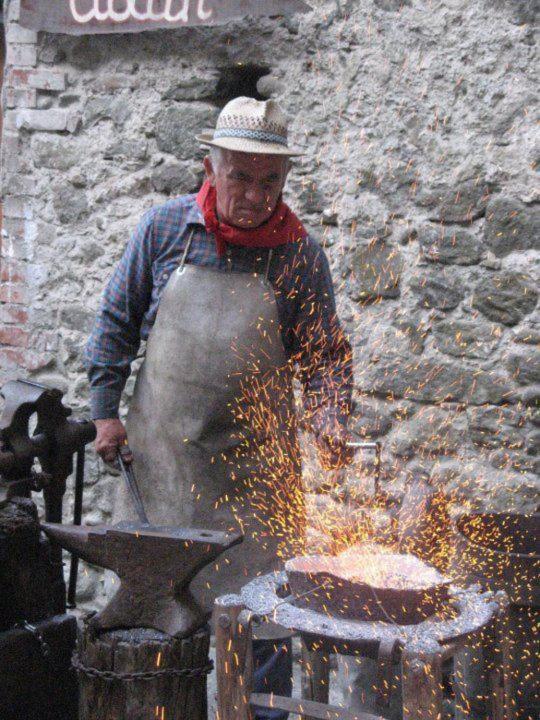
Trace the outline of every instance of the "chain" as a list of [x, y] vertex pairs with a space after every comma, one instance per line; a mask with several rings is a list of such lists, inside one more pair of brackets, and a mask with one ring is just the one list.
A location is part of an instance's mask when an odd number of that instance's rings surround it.
[[36, 626], [29, 623], [25, 620], [15, 623], [15, 627], [23, 629], [32, 634], [39, 644], [41, 653], [44, 658], [48, 658], [51, 652], [49, 644], [45, 641], [41, 633]]
[[178, 668], [167, 668], [149, 671], [139, 671], [122, 673], [109, 670], [100, 670], [96, 668], [85, 665], [81, 660], [78, 654], [74, 653], [72, 660], [72, 667], [79, 673], [92, 677], [98, 678], [107, 682], [118, 681], [122, 682], [143, 681], [149, 681], [159, 677], [172, 676], [190, 678], [202, 676], [209, 674], [213, 670], [214, 664], [211, 660], [206, 665], [198, 667], [177, 669]]

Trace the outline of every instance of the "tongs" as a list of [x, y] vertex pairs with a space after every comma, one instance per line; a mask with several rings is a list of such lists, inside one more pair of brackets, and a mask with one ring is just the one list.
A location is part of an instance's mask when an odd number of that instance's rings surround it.
[[148, 525], [150, 524], [143, 504], [140, 492], [133, 469], [132, 463], [126, 463], [122, 455], [132, 454], [127, 442], [119, 449], [117, 456], [118, 463], [130, 495], [136, 510], [139, 519], [142, 524]]

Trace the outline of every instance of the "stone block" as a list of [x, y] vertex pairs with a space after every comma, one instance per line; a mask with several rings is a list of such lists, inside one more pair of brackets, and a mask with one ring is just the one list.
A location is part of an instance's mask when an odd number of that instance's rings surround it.
[[478, 263], [482, 255], [482, 244], [469, 231], [462, 229], [450, 229], [443, 226], [435, 227], [426, 226], [418, 228], [417, 236], [424, 257], [429, 261], [444, 264], [470, 265]]
[[5, 283], [0, 286], [0, 302], [15, 305], [26, 305], [28, 301], [28, 289], [25, 283]]
[[198, 179], [188, 166], [172, 161], [157, 166], [152, 172], [151, 181], [153, 187], [157, 192], [161, 192], [170, 195], [181, 195], [179, 194], [194, 192], [197, 186]]
[[426, 336], [428, 335], [429, 329], [426, 323], [420, 318], [408, 313], [406, 317], [396, 317], [392, 324], [398, 332], [403, 334], [408, 339], [408, 348], [413, 354], [421, 355], [424, 349]]
[[475, 445], [492, 448], [503, 446], [517, 448], [523, 446], [523, 439], [520, 430], [526, 419], [522, 412], [512, 407], [496, 407], [487, 405], [467, 409], [467, 414], [469, 426], [469, 437]]
[[325, 202], [325, 198], [318, 188], [316, 183], [312, 181], [308, 181], [303, 183], [301, 188], [296, 196], [296, 200], [305, 213], [320, 215], [323, 211]]
[[105, 159], [121, 159], [125, 160], [129, 163], [136, 163], [140, 166], [147, 157], [147, 150], [148, 144], [146, 140], [137, 138], [133, 139], [122, 138], [110, 144], [105, 150], [103, 155]]
[[31, 148], [34, 164], [38, 168], [42, 167], [62, 171], [66, 171], [77, 165], [80, 161], [80, 151], [64, 136], [47, 135], [47, 136], [37, 134], [32, 137], [31, 144]]
[[380, 297], [385, 298], [393, 298], [398, 297], [400, 293], [399, 286], [403, 264], [402, 256], [400, 251], [383, 240], [376, 240], [354, 251], [351, 263], [352, 269], [349, 293], [354, 300], [376, 299]]
[[512, 389], [508, 377], [497, 370], [483, 370], [473, 369], [456, 362], [440, 361], [434, 358], [421, 357], [409, 358], [400, 356], [388, 351], [375, 363], [366, 365], [356, 379], [356, 384], [359, 390], [392, 399], [399, 398], [438, 404], [449, 401], [463, 402], [477, 405], [485, 403], [498, 404], [510, 397]]
[[187, 101], [195, 101], [215, 99], [218, 94], [217, 89], [219, 78], [202, 79], [198, 76], [193, 76], [189, 78], [176, 81], [164, 92], [162, 96], [164, 100]]
[[487, 205], [484, 235], [486, 243], [497, 257], [503, 257], [513, 252], [521, 252], [533, 249], [540, 250], [540, 207], [536, 205], [528, 206], [515, 199], [506, 197], [496, 197]]
[[433, 328], [433, 333], [437, 349], [446, 354], [458, 357], [465, 357], [483, 359], [487, 359], [499, 344], [502, 333], [501, 326], [488, 323], [456, 319], [439, 321]]
[[540, 383], [540, 350], [533, 348], [526, 348], [519, 352], [515, 351], [510, 353], [506, 361], [507, 367], [512, 376], [519, 385], [532, 385]]
[[9, 108], [35, 108], [37, 103], [37, 93], [35, 89], [29, 88], [13, 88], [7, 87], [4, 92], [5, 102], [5, 106]]
[[8, 0], [10, 1], [4, 4], [4, 22], [18, 22], [20, 15], [20, 0]]
[[471, 306], [493, 321], [502, 323], [509, 326], [515, 325], [527, 315], [533, 311], [536, 305], [538, 294], [533, 285], [532, 279], [526, 275], [510, 271], [501, 271], [500, 273], [483, 278], [476, 286]]
[[67, 73], [49, 70], [37, 70], [29, 74], [28, 79], [28, 85], [33, 88], [40, 90], [63, 92], [66, 87], [66, 74]]
[[11, 133], [15, 132], [19, 129], [17, 125], [17, 118], [19, 111], [12, 109], [8, 109], [4, 112], [3, 125], [3, 132]]
[[96, 97], [90, 97], [86, 103], [83, 114], [82, 119], [84, 125], [89, 126], [99, 121], [106, 119], [110, 119], [118, 126], [122, 126], [131, 115], [131, 107], [125, 96], [112, 98], [109, 96], [98, 96]]
[[14, 133], [4, 132], [3, 134], [1, 147], [2, 153], [3, 158], [10, 156], [20, 156], [20, 138], [18, 134]]
[[403, 7], [411, 5], [411, 0], [374, 0], [374, 5], [375, 7], [387, 12], [396, 12], [401, 11]]
[[25, 66], [35, 67], [37, 60], [37, 48], [35, 45], [27, 44], [10, 44], [8, 43], [6, 51], [6, 65]]
[[4, 124], [4, 131], [1, 146], [0, 144], [1, 167], [3, 173], [18, 172], [24, 164], [21, 152], [20, 151], [20, 138], [18, 134], [7, 132]]
[[428, 308], [436, 308], [442, 310], [450, 310], [456, 307], [460, 303], [464, 296], [464, 292], [459, 281], [448, 277], [443, 273], [432, 273], [415, 274], [410, 279], [410, 287], [413, 293], [418, 296], [418, 303], [419, 307]]
[[0, 324], [4, 325], [13, 324], [19, 326], [24, 325], [28, 319], [28, 313], [26, 309], [19, 305], [1, 304], [0, 307]]
[[83, 305], [73, 302], [71, 302], [60, 309], [60, 323], [62, 327], [82, 332], [87, 336], [90, 332], [95, 320], [95, 313], [90, 310]]
[[390, 440], [390, 446], [393, 453], [402, 457], [412, 457], [418, 453], [423, 456], [430, 456], [455, 454], [465, 444], [467, 436], [467, 419], [464, 413], [448, 412], [432, 407], [428, 407], [420, 409], [415, 416], [407, 422], [403, 422], [398, 425]]
[[495, 470], [493, 466], [473, 458], [468, 457], [456, 459], [445, 459], [432, 470], [432, 481], [439, 485], [444, 485], [446, 493], [454, 502], [466, 504], [468, 512], [480, 511], [485, 512], [533, 512], [538, 502], [538, 485], [532, 477], [518, 472]]
[[16, 125], [17, 128], [32, 131], [60, 132], [69, 130], [68, 125], [72, 127], [73, 121], [73, 113], [62, 109], [28, 109], [17, 112]]
[[5, 234], [12, 239], [19, 239], [24, 238], [25, 232], [25, 223], [24, 219], [18, 218], [9, 218], [3, 217], [2, 229]]
[[389, 413], [377, 407], [365, 402], [358, 402], [355, 407], [353, 415], [349, 424], [350, 429], [361, 438], [367, 440], [379, 437], [388, 433], [392, 426], [392, 420]]
[[36, 180], [31, 176], [22, 174], [6, 172], [4, 176], [4, 187], [5, 195], [26, 195], [28, 196], [35, 195], [36, 189]]
[[37, 43], [38, 36], [37, 32], [23, 27], [13, 22], [7, 25], [6, 38], [8, 43], [33, 44]]
[[26, 348], [28, 345], [29, 335], [28, 331], [16, 326], [10, 325], [6, 325], [4, 326], [0, 325], [0, 345], [6, 345], [8, 346]]
[[22, 219], [30, 217], [32, 209], [28, 198], [24, 197], [6, 196], [4, 200], [3, 209], [3, 215], [7, 218], [17, 218]]
[[158, 149], [162, 152], [171, 154], [180, 159], [191, 160], [197, 151], [199, 144], [195, 138], [196, 134], [206, 127], [213, 127], [219, 111], [212, 106], [199, 102], [192, 102], [183, 106], [176, 105], [168, 107], [159, 113], [156, 123], [155, 130]]
[[65, 183], [53, 189], [53, 205], [59, 220], [62, 224], [67, 224], [75, 222], [85, 215], [88, 210], [88, 201], [85, 193], [80, 189], [76, 189], [70, 184]]
[[19, 260], [14, 259], [10, 257], [4, 257], [0, 259], [0, 281], [8, 283], [25, 283], [27, 279], [26, 270], [26, 265]]
[[482, 179], [467, 179], [454, 185], [437, 187], [424, 192], [416, 199], [419, 205], [428, 207], [433, 209], [429, 216], [430, 220], [446, 223], [469, 224], [478, 218], [484, 215], [490, 195], [491, 185]]
[[10, 347], [0, 347], [0, 367], [3, 373], [20, 370], [26, 368], [26, 351], [24, 348], [16, 347]]

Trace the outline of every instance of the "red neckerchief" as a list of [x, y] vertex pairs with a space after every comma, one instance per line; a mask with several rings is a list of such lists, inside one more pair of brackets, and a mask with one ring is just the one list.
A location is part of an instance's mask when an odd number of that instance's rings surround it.
[[227, 243], [249, 247], [257, 247], [272, 248], [288, 242], [298, 241], [307, 237], [307, 233], [301, 222], [285, 203], [280, 199], [271, 217], [260, 226], [252, 229], [237, 228], [219, 221], [216, 212], [216, 190], [207, 179], [202, 186], [196, 198], [198, 204], [203, 214], [207, 231], [215, 234], [218, 256], [224, 256]]

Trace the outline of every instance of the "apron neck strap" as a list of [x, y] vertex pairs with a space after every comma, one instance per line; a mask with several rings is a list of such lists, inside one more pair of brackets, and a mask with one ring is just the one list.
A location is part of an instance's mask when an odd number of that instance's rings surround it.
[[179, 268], [180, 272], [183, 270], [192, 241], [195, 230], [192, 228], [185, 247], [182, 255]]
[[265, 276], [266, 281], [269, 281], [269, 275], [270, 267], [273, 255], [273, 248], [270, 248], [268, 254], [266, 265]]

